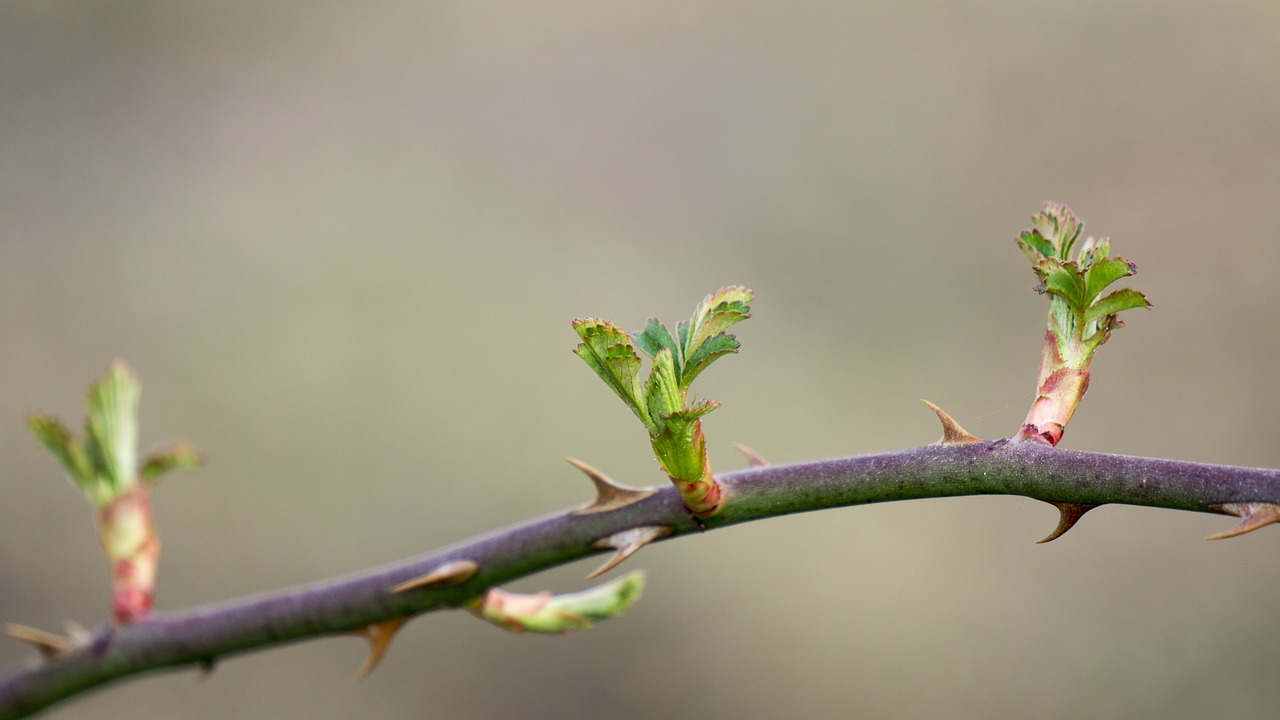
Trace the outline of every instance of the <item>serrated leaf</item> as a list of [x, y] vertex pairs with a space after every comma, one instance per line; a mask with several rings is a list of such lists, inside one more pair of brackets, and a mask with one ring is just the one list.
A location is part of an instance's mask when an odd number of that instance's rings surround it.
[[1106, 287], [1120, 279], [1134, 274], [1135, 268], [1128, 261], [1118, 257], [1106, 257], [1100, 256], [1091, 263], [1085, 272], [1086, 287], [1085, 292], [1086, 302], [1093, 302], [1102, 292]]
[[1085, 313], [1085, 322], [1116, 314], [1122, 311], [1135, 308], [1146, 308], [1151, 306], [1144, 293], [1128, 288], [1124, 288], [1115, 291], [1095, 302]]
[[700, 345], [688, 359], [683, 373], [680, 378], [680, 382], [683, 387], [687, 388], [698, 374], [718, 358], [724, 355], [737, 352], [741, 345], [734, 336], [723, 332], [716, 336], [709, 338]]
[[1046, 257], [1055, 257], [1066, 262], [1071, 256], [1071, 251], [1081, 232], [1082, 226], [1072, 211], [1064, 205], [1047, 201], [1042, 212], [1032, 218], [1033, 229], [1049, 242], [1052, 252]]
[[1100, 238], [1089, 237], [1083, 244], [1079, 253], [1081, 260], [1082, 267], [1087, 268], [1091, 266], [1093, 262], [1106, 257], [1109, 253], [1110, 245], [1110, 238]]
[[667, 328], [656, 318], [650, 318], [644, 329], [634, 335], [635, 344], [647, 355], [651, 358], [655, 357], [661, 349], [666, 348], [672, 352], [678, 374], [680, 362], [680, 358], [675, 356], [678, 351], [676, 343]]
[[739, 286], [729, 286], [709, 295], [699, 304], [690, 320], [688, 334], [681, 338], [685, 365], [707, 339], [719, 334], [734, 324], [748, 318], [750, 310], [748, 303], [752, 300], [753, 294], [749, 289]]
[[659, 430], [666, 425], [665, 419], [668, 415], [680, 411], [684, 404], [684, 399], [675, 370], [672, 350], [663, 347], [654, 357], [651, 371], [644, 388], [646, 404], [650, 416]]
[[1085, 286], [1085, 281], [1077, 267], [1072, 263], [1059, 263], [1051, 260], [1041, 264], [1045, 271], [1043, 278], [1046, 292], [1061, 298], [1078, 311], [1082, 310], [1086, 303], [1084, 298]]
[[199, 452], [194, 446], [184, 443], [179, 443], [159, 451], [149, 453], [143, 458], [140, 473], [143, 480], [148, 482], [157, 480], [160, 476], [174, 470], [196, 468], [203, 464], [203, 458]]
[[641, 360], [635, 352], [631, 338], [626, 332], [606, 321], [595, 319], [577, 319], [571, 324], [583, 342], [573, 350], [621, 398], [646, 425], [651, 427], [653, 423], [643, 401], [639, 378]]
[[688, 407], [667, 415], [665, 419], [672, 419], [682, 423], [688, 423], [700, 418], [710, 412], [721, 406], [721, 402], [709, 399], [704, 399]]
[[1019, 246], [1034, 265], [1044, 258], [1055, 257], [1053, 245], [1035, 230], [1023, 231], [1018, 240]]
[[94, 477], [93, 468], [82, 444], [73, 435], [70, 430], [55, 417], [43, 415], [32, 415], [27, 420], [27, 425], [38, 439], [57, 460], [73, 483], [82, 490], [88, 492], [92, 485]]
[[124, 488], [136, 481], [138, 469], [138, 409], [141, 387], [137, 378], [123, 362], [117, 360], [102, 378], [90, 387], [87, 398], [88, 414], [86, 425], [86, 449], [89, 457], [96, 467], [97, 474], [116, 490]]

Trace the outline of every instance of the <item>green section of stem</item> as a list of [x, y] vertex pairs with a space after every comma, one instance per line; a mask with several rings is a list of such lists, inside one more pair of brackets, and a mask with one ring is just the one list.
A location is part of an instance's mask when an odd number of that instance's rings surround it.
[[[695, 308], [690, 320], [678, 323], [675, 336], [659, 321], [651, 318], [643, 330], [633, 336], [609, 322], [599, 319], [577, 319], [572, 324], [582, 341], [574, 350], [624, 402], [647, 428], [655, 455], [665, 472], [676, 486], [689, 510], [699, 516], [713, 515], [720, 507], [722, 495], [710, 468], [700, 418], [720, 405], [713, 400], [689, 401], [689, 387], [694, 378], [719, 357], [738, 351], [739, 341], [726, 330], [749, 316], [752, 291], [732, 285], [709, 295]], [[650, 372], [643, 384], [640, 380], [641, 361], [637, 348], [650, 358]]]

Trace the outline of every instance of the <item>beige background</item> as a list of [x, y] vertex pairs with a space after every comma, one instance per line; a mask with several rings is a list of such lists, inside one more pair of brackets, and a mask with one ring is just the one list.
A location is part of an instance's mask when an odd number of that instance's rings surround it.
[[[403, 558], [586, 499], [588, 486], [561, 458], [572, 453], [635, 485], [659, 481], [638, 423], [571, 352], [571, 317], [600, 314], [635, 330], [651, 313], [675, 321], [716, 286], [742, 282], [758, 291], [755, 317], [740, 329], [745, 351], [700, 378], [700, 393], [725, 403], [706, 423], [717, 468], [742, 465], [727, 443], [741, 440], [778, 463], [931, 443], [939, 429], [917, 398], [931, 398], [983, 437], [1010, 435], [1030, 400], [1045, 306], [1012, 239], [1046, 198], [1067, 202], [1133, 261], [1157, 310], [1135, 313], [1096, 362], [1092, 390], [1064, 440], [1065, 447], [1277, 467], [1277, 208], [1280, 204], [1280, 13], [1275, 2], [639, 2], [99, 3], [41, 0], [0, 5], [0, 620], [50, 627], [105, 618], [107, 584], [86, 508], [21, 424], [37, 407], [79, 420], [84, 386], [119, 354], [144, 378], [143, 445], [190, 437], [210, 454], [207, 470], [170, 479], [154, 494], [164, 541], [159, 607], [174, 609], [323, 578]], [[650, 572], [648, 594], [629, 616], [575, 637], [510, 636], [460, 614], [434, 614], [411, 624], [374, 677], [352, 685], [364, 649], [356, 639], [329, 639], [228, 660], [206, 681], [192, 672], [134, 680], [51, 711], [48, 718], [766, 718], [775, 717], [950, 718], [1275, 718], [1280, 670], [1280, 530], [1206, 544], [1227, 518], [1143, 509], [1102, 508], [1059, 543], [1034, 545], [1056, 520], [1050, 507], [1017, 497], [908, 502], [772, 520], [650, 548], [627, 564]], [[516, 589], [580, 589], [588, 562], [525, 580]], [[0, 667], [29, 656], [17, 642], [3, 641]]]

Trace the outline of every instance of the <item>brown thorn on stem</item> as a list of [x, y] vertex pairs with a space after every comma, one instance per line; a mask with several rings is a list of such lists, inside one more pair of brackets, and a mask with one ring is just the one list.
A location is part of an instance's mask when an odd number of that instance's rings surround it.
[[472, 560], [460, 560], [447, 563], [426, 574], [394, 586], [390, 592], [398, 593], [413, 589], [450, 587], [465, 582], [473, 577], [478, 570], [478, 565]]
[[943, 437], [934, 444], [942, 446], [959, 445], [982, 442], [982, 440], [963, 429], [952, 417], [936, 405], [922, 398], [923, 403], [935, 412], [943, 427]]
[[1084, 514], [1099, 506], [1087, 504], [1050, 501], [1045, 501], [1052, 505], [1059, 510], [1060, 516], [1058, 524], [1050, 534], [1036, 543], [1038, 544], [1047, 543], [1060, 537], [1072, 528]]
[[396, 634], [412, 617], [404, 616], [372, 623], [353, 632], [363, 637], [369, 642], [369, 651], [364, 663], [356, 675], [355, 680], [359, 682], [369, 675], [380, 663]]
[[5, 634], [32, 645], [45, 660], [57, 657], [75, 648], [77, 644], [72, 638], [59, 635], [32, 627], [13, 623], [7, 623], [2, 627]]
[[1248, 503], [1227, 503], [1211, 506], [1213, 509], [1242, 518], [1240, 523], [1232, 528], [1206, 537], [1207, 541], [1230, 538], [1252, 531], [1269, 524], [1280, 522], [1280, 505], [1262, 502], [1250, 502]]
[[642, 526], [619, 532], [591, 543], [591, 548], [598, 549], [612, 548], [617, 551], [609, 560], [588, 575], [586, 579], [593, 579], [616, 566], [646, 545], [658, 539], [668, 536], [674, 532], [673, 528], [669, 526], [653, 525], [655, 526]]
[[749, 468], [766, 467], [771, 464], [759, 454], [751, 448], [743, 444], [731, 441], [730, 445], [741, 453], [746, 457]]
[[595, 513], [618, 509], [639, 501], [657, 492], [657, 488], [638, 489], [626, 487], [618, 484], [591, 466], [575, 458], [567, 457], [567, 461], [588, 476], [595, 486], [598, 495], [592, 502], [571, 511], [575, 515]]

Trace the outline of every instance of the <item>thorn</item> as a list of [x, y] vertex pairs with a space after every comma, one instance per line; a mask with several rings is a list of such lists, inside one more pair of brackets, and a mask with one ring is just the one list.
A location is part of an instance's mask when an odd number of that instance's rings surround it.
[[591, 547], [597, 549], [612, 548], [616, 550], [615, 554], [606, 562], [588, 575], [586, 579], [592, 579], [606, 572], [621, 563], [641, 548], [654, 541], [672, 534], [674, 530], [671, 526], [654, 525], [638, 527], [616, 533], [591, 543]]
[[586, 463], [568, 456], [567, 461], [587, 475], [596, 487], [597, 497], [590, 503], [572, 511], [573, 514], [589, 514], [618, 509], [639, 501], [657, 492], [657, 488], [637, 489], [620, 485]]
[[1230, 538], [1252, 531], [1272, 523], [1280, 522], [1280, 505], [1262, 502], [1252, 502], [1250, 503], [1228, 503], [1212, 506], [1216, 510], [1241, 517], [1241, 522], [1233, 528], [1206, 537], [1207, 541]]
[[70, 651], [77, 646], [73, 639], [24, 625], [12, 623], [8, 623], [3, 626], [3, 631], [10, 636], [34, 646], [41, 656], [46, 659], [54, 658]]
[[73, 620], [66, 620], [64, 623], [64, 628], [71, 643], [76, 647], [87, 646], [93, 641], [93, 636], [91, 632], [79, 623]]
[[216, 668], [217, 662], [217, 657], [210, 657], [199, 661], [198, 667], [199, 669], [199, 680], [207, 680], [212, 676]]
[[391, 592], [398, 593], [413, 589], [449, 587], [463, 583], [472, 578], [478, 570], [478, 564], [468, 559], [449, 562], [426, 574], [399, 584], [391, 588]]
[[1060, 513], [1058, 525], [1049, 535], [1037, 542], [1037, 544], [1047, 543], [1060, 537], [1072, 528], [1084, 514], [1099, 506], [1086, 504], [1049, 501], [1045, 501], [1057, 508]]
[[353, 632], [367, 639], [369, 646], [369, 651], [365, 661], [355, 677], [355, 681], [359, 682], [369, 675], [380, 663], [396, 634], [412, 617], [404, 616], [369, 624]]
[[943, 410], [934, 404], [926, 400], [920, 400], [927, 406], [935, 412], [943, 427], [943, 437], [934, 444], [942, 446], [959, 445], [982, 442], [981, 438], [975, 436], [965, 430]]
[[761, 467], [767, 467], [770, 463], [755, 451], [751, 448], [743, 444], [731, 441], [730, 446], [742, 453], [746, 458], [748, 463], [748, 467], [752, 468]]

